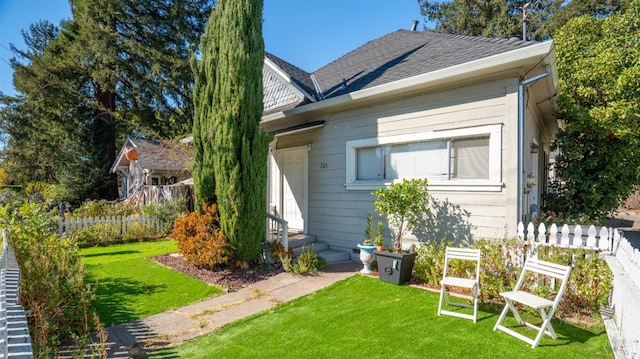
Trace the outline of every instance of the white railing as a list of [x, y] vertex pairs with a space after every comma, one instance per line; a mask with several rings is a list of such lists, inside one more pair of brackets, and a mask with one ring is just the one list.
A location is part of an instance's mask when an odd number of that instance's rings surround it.
[[626, 238], [622, 238], [614, 256], [606, 256], [605, 258], [614, 275], [613, 289], [610, 306], [615, 325], [607, 326], [607, 332], [611, 338], [616, 338], [611, 342], [616, 353], [623, 353], [615, 357], [630, 358], [640, 358], [640, 251], [631, 245]]
[[591, 249], [614, 253], [621, 238], [621, 233], [617, 229], [604, 227], [574, 225], [570, 226], [565, 224], [559, 228], [555, 223], [548, 227], [544, 223], [540, 223], [537, 227], [531, 222], [526, 226], [521, 222], [517, 225], [517, 237], [532, 243], [534, 247], [543, 246], [553, 246]]
[[139, 215], [130, 215], [128, 216], [108, 216], [86, 217], [73, 217], [67, 216], [59, 218], [58, 225], [58, 235], [60, 236], [71, 233], [75, 231], [90, 227], [94, 225], [101, 224], [112, 226], [119, 236], [123, 236], [131, 226], [141, 224], [139, 225], [149, 226], [158, 232], [163, 227], [163, 223], [157, 218], [153, 216]]
[[625, 271], [630, 274], [630, 277], [638, 288], [640, 288], [640, 251], [638, 248], [634, 248], [625, 238], [619, 244], [617, 251], [616, 250], [615, 255], [620, 264]]
[[265, 241], [270, 242], [279, 241], [284, 247], [285, 251], [289, 250], [288, 249], [288, 222], [285, 220], [273, 214], [267, 213], [266, 216], [266, 236]]
[[0, 258], [0, 345], [2, 348], [1, 354], [3, 359], [8, 357], [8, 330], [7, 309], [6, 286], [6, 259], [8, 251], [8, 244], [6, 238], [5, 231], [3, 231], [3, 241], [2, 254]]

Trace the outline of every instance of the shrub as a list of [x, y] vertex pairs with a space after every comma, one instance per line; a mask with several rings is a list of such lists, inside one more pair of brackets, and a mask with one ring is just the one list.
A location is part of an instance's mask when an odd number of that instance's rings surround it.
[[136, 213], [136, 209], [132, 206], [125, 202], [111, 203], [104, 200], [97, 200], [95, 201], [89, 201], [83, 204], [78, 208], [73, 211], [72, 215], [75, 217], [86, 217], [109, 216], [124, 216], [131, 215]]
[[282, 258], [286, 257], [293, 258], [294, 254], [293, 250], [290, 246], [286, 252], [284, 247], [280, 241], [276, 240], [269, 243], [267, 250], [268, 250], [275, 265], [276, 264], [282, 264]]
[[281, 257], [283, 268], [286, 272], [297, 274], [311, 274], [323, 269], [326, 267], [326, 261], [323, 257], [319, 256], [310, 248], [306, 248], [298, 257], [295, 261], [288, 255]]
[[4, 188], [0, 189], [0, 205], [7, 205], [13, 207], [11, 208], [16, 208], [20, 206], [26, 199], [25, 194], [17, 187], [9, 187], [5, 186]]
[[63, 338], [87, 338], [96, 322], [92, 322], [91, 302], [94, 297], [95, 287], [85, 284], [85, 270], [76, 243], [67, 237], [59, 238], [55, 233], [55, 223], [51, 221], [43, 205], [25, 203], [16, 211], [3, 211], [3, 227], [9, 231], [10, 241], [21, 269], [21, 304], [32, 313], [28, 317], [29, 328], [35, 357], [54, 357]]
[[156, 240], [161, 238], [165, 236], [165, 231], [161, 228], [157, 228], [157, 227], [149, 223], [136, 222], [129, 225], [126, 231], [123, 235], [124, 242], [140, 241], [139, 242]]
[[597, 312], [601, 306], [606, 306], [612, 289], [613, 275], [605, 260], [596, 251], [578, 248], [570, 248], [544, 247], [539, 249], [538, 254], [541, 259], [548, 260], [552, 262], [573, 266], [568, 286], [563, 296], [559, 309], [564, 315], [590, 315], [594, 312]]
[[414, 269], [416, 277], [422, 280], [427, 285], [431, 287], [439, 287], [439, 283], [443, 276], [445, 251], [446, 246], [450, 243], [444, 241], [438, 242], [431, 242], [428, 244], [422, 245], [417, 248], [416, 253], [417, 253], [414, 265]]
[[170, 199], [166, 199], [155, 202], [148, 203], [141, 206], [140, 209], [141, 213], [153, 216], [159, 219], [163, 224], [163, 228], [160, 229], [165, 233], [170, 233], [172, 230], [175, 222], [180, 215], [186, 211], [186, 198], [183, 196], [175, 196]]
[[211, 269], [228, 263], [230, 257], [226, 237], [221, 231], [219, 227], [219, 218], [216, 205], [202, 206], [202, 214], [195, 212], [188, 213], [181, 216], [177, 219], [170, 237], [176, 239], [179, 251], [183, 254], [187, 263], [201, 267]]
[[80, 229], [72, 230], [69, 236], [81, 247], [85, 247], [98, 246], [121, 242], [120, 229], [120, 224], [114, 224], [98, 223], [91, 226]]
[[502, 297], [498, 293], [505, 291], [509, 291], [513, 289], [517, 281], [521, 266], [520, 261], [523, 251], [525, 248], [523, 242], [514, 238], [501, 240], [489, 239], [478, 240], [472, 246], [472, 247], [481, 249], [480, 289], [480, 298], [485, 301], [502, 301]]

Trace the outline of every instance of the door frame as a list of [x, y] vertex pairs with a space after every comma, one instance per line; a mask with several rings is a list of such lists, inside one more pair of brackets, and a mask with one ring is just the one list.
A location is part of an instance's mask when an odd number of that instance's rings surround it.
[[308, 234], [308, 183], [309, 161], [308, 156], [309, 146], [304, 146], [300, 146], [278, 149], [273, 149], [270, 156], [269, 167], [269, 211], [274, 205], [282, 219], [288, 220], [284, 216], [283, 210], [284, 196], [284, 182], [283, 178], [284, 174], [283, 167], [283, 153], [299, 151], [303, 154], [303, 187], [302, 185], [303, 197], [299, 207], [303, 220], [303, 224], [302, 233]]

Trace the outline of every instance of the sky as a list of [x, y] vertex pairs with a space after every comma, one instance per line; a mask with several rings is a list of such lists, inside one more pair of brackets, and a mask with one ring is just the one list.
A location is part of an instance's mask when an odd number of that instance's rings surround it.
[[[263, 34], [265, 41], [265, 50], [307, 71], [312, 72], [367, 42], [399, 29], [410, 29], [414, 20], [419, 20], [418, 30], [424, 29], [424, 20], [420, 13], [418, 0], [264, 0], [263, 17]], [[16, 94], [12, 84], [12, 70], [8, 63], [13, 54], [9, 49], [10, 42], [20, 49], [25, 49], [21, 33], [32, 24], [42, 20], [47, 20], [57, 26], [62, 19], [67, 19], [71, 17], [68, 0], [0, 0], [0, 91], [8, 95]]]

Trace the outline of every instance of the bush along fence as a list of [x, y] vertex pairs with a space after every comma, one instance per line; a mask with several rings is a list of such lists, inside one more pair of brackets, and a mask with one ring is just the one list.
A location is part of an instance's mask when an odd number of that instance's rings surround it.
[[563, 225], [560, 230], [554, 223], [547, 229], [545, 225], [541, 224], [536, 228], [533, 223], [529, 223], [526, 229], [523, 223], [518, 223], [518, 238], [531, 244], [530, 249], [532, 254], [537, 253], [541, 247], [558, 247], [588, 249], [599, 251], [606, 262], [613, 275], [613, 285], [608, 306], [600, 310], [614, 351], [622, 357], [631, 358], [640, 358], [640, 251], [632, 246], [622, 233], [613, 228], [577, 225], [573, 226]]
[[6, 230], [2, 230], [2, 237], [3, 241], [2, 254], [0, 258], [0, 359], [19, 358], [33, 358], [33, 354], [26, 315], [19, 301], [19, 293], [20, 271], [15, 258], [15, 255], [8, 245], [7, 235]]
[[166, 235], [166, 226], [161, 220], [154, 216], [137, 215], [119, 216], [74, 217], [67, 216], [58, 218], [58, 236], [77, 236], [79, 245], [94, 245], [110, 243], [116, 241], [126, 241], [155, 239]]

